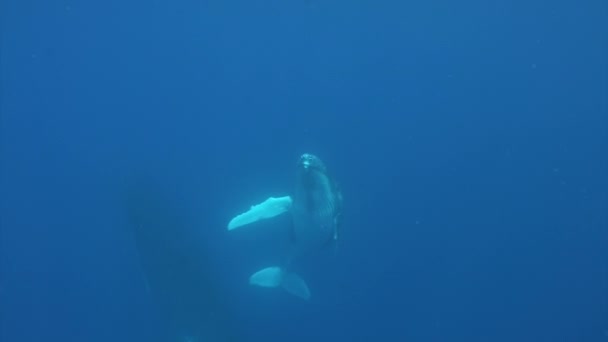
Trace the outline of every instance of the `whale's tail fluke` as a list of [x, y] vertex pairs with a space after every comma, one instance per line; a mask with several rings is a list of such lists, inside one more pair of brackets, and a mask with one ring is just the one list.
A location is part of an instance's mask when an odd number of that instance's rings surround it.
[[292, 272], [287, 271], [280, 267], [268, 267], [254, 273], [250, 278], [249, 282], [253, 285], [272, 288], [281, 287], [289, 293], [306, 300], [310, 300], [310, 291], [305, 281], [298, 275]]

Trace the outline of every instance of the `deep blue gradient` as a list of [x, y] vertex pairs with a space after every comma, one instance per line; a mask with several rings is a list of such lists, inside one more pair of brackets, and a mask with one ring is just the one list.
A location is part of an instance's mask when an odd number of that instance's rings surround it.
[[[167, 329], [162, 313], [146, 289], [126, 213], [126, 193], [141, 177], [156, 185], [185, 225], [193, 229], [206, 258], [231, 327], [243, 341], [608, 341], [608, 3], [604, 0], [388, 1], [282, 0], [244, 1], [155, 1], [4, 0], [0, 1], [0, 341], [156, 341]], [[281, 258], [266, 247], [288, 221], [281, 218], [250, 230], [227, 233], [226, 224], [233, 215], [271, 195], [285, 195], [291, 191], [296, 160], [304, 152], [319, 154], [340, 183], [345, 199], [343, 234], [335, 250], [322, 250], [314, 259], [298, 261], [298, 270], [308, 281], [314, 296], [306, 303], [283, 292], [250, 287], [246, 277]]]

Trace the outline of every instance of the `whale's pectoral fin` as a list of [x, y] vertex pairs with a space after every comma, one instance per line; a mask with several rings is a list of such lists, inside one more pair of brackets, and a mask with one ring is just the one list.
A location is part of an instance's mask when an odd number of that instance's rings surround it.
[[230, 230], [264, 219], [275, 217], [289, 210], [293, 201], [290, 196], [285, 196], [283, 197], [271, 197], [259, 204], [253, 206], [246, 212], [238, 215], [231, 220], [228, 225], [228, 230]]
[[250, 278], [249, 282], [253, 285], [272, 288], [281, 287], [289, 293], [306, 300], [310, 300], [310, 292], [308, 287], [304, 280], [298, 275], [294, 273], [288, 272], [279, 267], [267, 267], [253, 274]]

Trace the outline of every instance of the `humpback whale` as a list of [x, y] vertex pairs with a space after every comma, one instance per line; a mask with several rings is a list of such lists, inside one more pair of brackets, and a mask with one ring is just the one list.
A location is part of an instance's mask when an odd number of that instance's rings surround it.
[[186, 221], [177, 209], [179, 207], [172, 198], [163, 192], [158, 184], [141, 179], [130, 185], [126, 193], [126, 210], [135, 244], [135, 249], [142, 272], [144, 284], [159, 310], [164, 324], [155, 328], [161, 331], [153, 342], [202, 341], [227, 342], [242, 341], [244, 337], [238, 331], [238, 326], [229, 309], [224, 304], [224, 292], [216, 274], [212, 271], [211, 258], [208, 251], [204, 250], [205, 245], [196, 242], [200, 235]]
[[321, 248], [329, 243], [338, 240], [342, 207], [342, 195], [333, 179], [329, 176], [326, 167], [319, 157], [306, 153], [301, 155], [297, 164], [294, 194], [290, 196], [271, 197], [260, 203], [252, 206], [249, 210], [234, 217], [228, 224], [228, 230], [232, 230], [258, 221], [275, 217], [284, 213], [290, 213], [292, 218], [291, 233], [291, 252], [283, 264], [265, 268], [254, 273], [249, 280], [250, 284], [265, 287], [281, 287], [290, 293], [306, 300], [310, 299], [310, 291], [305, 281], [297, 274], [290, 269], [291, 260]]

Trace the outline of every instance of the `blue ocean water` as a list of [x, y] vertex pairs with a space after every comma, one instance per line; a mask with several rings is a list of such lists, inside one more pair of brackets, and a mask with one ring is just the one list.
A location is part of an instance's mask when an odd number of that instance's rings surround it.
[[[0, 10], [0, 342], [53, 341], [608, 341], [608, 14], [607, 1], [353, 1], [299, 0], [227, 1], [154, 1], [2, 0]], [[289, 222], [282, 217], [236, 233], [225, 230], [229, 219], [253, 203], [292, 191], [296, 159], [304, 152], [319, 154], [341, 186], [345, 202], [343, 226], [338, 244], [297, 263], [298, 272], [307, 278], [313, 297], [307, 302], [279, 291], [248, 286], [248, 275], [280, 258], [275, 248]]]

